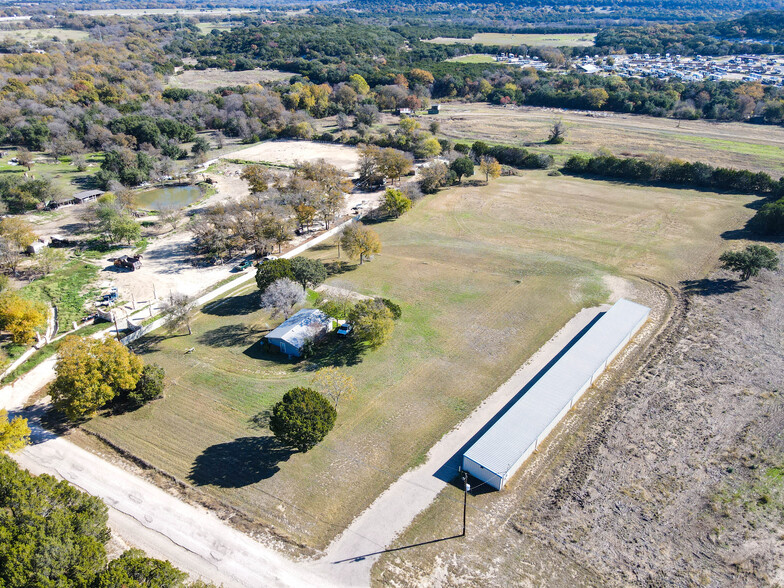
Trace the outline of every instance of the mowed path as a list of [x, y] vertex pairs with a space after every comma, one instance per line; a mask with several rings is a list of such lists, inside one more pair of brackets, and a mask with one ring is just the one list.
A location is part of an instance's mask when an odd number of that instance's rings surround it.
[[[329, 546], [324, 557], [312, 565], [312, 569], [320, 575], [342, 586], [369, 586], [371, 567], [383, 552], [420, 512], [424, 511], [449, 482], [457, 475], [463, 450], [472, 438], [546, 366], [576, 336], [606, 307], [593, 307], [579, 312], [467, 418], [432, 447], [424, 464], [403, 474]], [[462, 530], [456, 515], [454, 537], [433, 539], [460, 540], [458, 536]]]

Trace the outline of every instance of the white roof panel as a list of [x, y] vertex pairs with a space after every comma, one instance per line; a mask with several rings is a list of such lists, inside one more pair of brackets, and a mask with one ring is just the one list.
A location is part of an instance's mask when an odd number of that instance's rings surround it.
[[646, 318], [650, 312], [649, 308], [627, 300], [621, 299], [595, 322], [588, 331], [567, 350], [548, 371], [544, 373], [518, 401], [512, 406], [465, 452], [464, 456], [503, 478], [581, 389]]

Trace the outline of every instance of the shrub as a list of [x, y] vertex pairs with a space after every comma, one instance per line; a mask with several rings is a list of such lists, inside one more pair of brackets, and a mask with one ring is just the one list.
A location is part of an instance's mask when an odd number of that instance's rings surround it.
[[148, 364], [143, 367], [141, 375], [134, 389], [130, 390], [127, 394], [128, 400], [136, 404], [141, 405], [145, 404], [150, 401], [163, 396], [165, 371], [162, 367], [156, 364]]

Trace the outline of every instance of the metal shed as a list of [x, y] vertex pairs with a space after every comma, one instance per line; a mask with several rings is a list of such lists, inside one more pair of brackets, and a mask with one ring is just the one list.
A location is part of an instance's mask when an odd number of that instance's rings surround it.
[[475, 477], [500, 490], [531, 454], [599, 376], [647, 320], [651, 309], [622, 298], [592, 325], [531, 387], [527, 392], [504, 413], [463, 455], [462, 468]]
[[268, 342], [290, 357], [301, 357], [305, 344], [318, 338], [333, 328], [334, 319], [317, 309], [303, 309], [290, 317], [265, 337]]

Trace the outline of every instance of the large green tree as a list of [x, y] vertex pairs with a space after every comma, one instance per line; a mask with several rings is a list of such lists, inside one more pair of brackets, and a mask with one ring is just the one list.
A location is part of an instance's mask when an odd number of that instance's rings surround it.
[[175, 588], [184, 586], [184, 581], [188, 576], [167, 562], [147, 557], [143, 551], [135, 549], [124, 552], [119, 558], [114, 560], [98, 575], [93, 583], [92, 588]]
[[474, 174], [474, 163], [469, 157], [459, 157], [454, 160], [450, 166], [450, 169], [458, 176], [458, 181], [462, 182], [463, 176], [469, 177]]
[[400, 190], [393, 188], [387, 188], [385, 194], [383, 205], [382, 205], [385, 212], [391, 217], [396, 218], [411, 209], [412, 204], [411, 200], [403, 194]]
[[301, 284], [304, 289], [317, 286], [323, 283], [327, 277], [327, 271], [325, 265], [319, 260], [302, 257], [296, 257], [291, 260], [290, 266], [295, 280]]
[[753, 276], [757, 276], [762, 269], [775, 270], [778, 266], [779, 260], [777, 255], [773, 250], [768, 247], [763, 245], [754, 244], [747, 246], [743, 251], [727, 251], [720, 256], [720, 260], [724, 269], [740, 273], [741, 280], [745, 281]]
[[55, 407], [64, 412], [67, 418], [73, 421], [92, 416], [101, 407], [124, 391], [134, 389], [142, 373], [142, 360], [115, 339], [95, 339], [87, 337], [70, 336], [65, 338], [58, 349], [57, 376], [50, 389], [51, 394]]
[[311, 449], [325, 437], [333, 427], [337, 416], [336, 410], [326, 398], [311, 388], [297, 387], [288, 391], [279, 402], [274, 405], [269, 423], [270, 429], [278, 440], [285, 445], [294, 447], [300, 451], [305, 452]]
[[385, 343], [390, 337], [394, 327], [394, 318], [393, 311], [380, 299], [358, 301], [349, 313], [349, 321], [353, 326], [353, 336], [360, 341], [366, 342], [373, 348], [378, 347]]
[[263, 292], [274, 282], [279, 279], [286, 278], [296, 280], [295, 276], [292, 270], [292, 264], [290, 259], [281, 258], [263, 262], [258, 267], [256, 275], [256, 281], [259, 289]]

